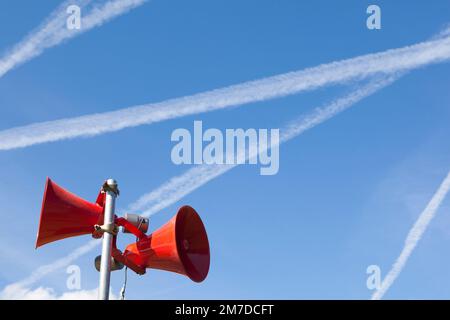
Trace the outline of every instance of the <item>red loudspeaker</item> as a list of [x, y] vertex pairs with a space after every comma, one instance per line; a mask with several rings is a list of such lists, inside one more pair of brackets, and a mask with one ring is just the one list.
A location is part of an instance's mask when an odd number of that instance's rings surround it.
[[205, 228], [197, 212], [191, 206], [183, 206], [171, 220], [152, 234], [144, 238], [133, 244], [128, 245], [123, 255], [125, 264], [130, 263], [144, 269], [149, 268], [164, 270], [178, 273], [186, 276], [196, 282], [200, 282], [204, 280], [208, 274], [210, 262], [210, 253], [208, 240]]
[[91, 203], [73, 194], [59, 186], [48, 178], [47, 178], [40, 218], [39, 227], [36, 243], [36, 248], [48, 243], [58, 240], [79, 235], [90, 234], [94, 232], [94, 225], [103, 223], [103, 205], [101, 196], [97, 199], [97, 203]]

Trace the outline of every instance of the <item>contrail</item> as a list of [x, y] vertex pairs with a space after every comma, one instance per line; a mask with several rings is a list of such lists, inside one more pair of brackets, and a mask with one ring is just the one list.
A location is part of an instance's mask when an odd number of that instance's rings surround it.
[[[8, 287], [28, 287], [48, 274], [53, 272], [61, 268], [68, 266], [71, 262], [76, 260], [81, 256], [95, 248], [100, 242], [95, 240], [90, 240], [87, 244], [81, 246], [65, 257], [59, 259], [49, 264], [40, 267], [34, 271], [32, 273], [30, 276], [22, 280], [7, 286]], [[0, 296], [1, 298], [1, 291]]]
[[93, 136], [132, 127], [199, 113], [206, 112], [289, 95], [330, 85], [352, 81], [358, 81], [376, 75], [386, 75], [409, 70], [440, 62], [450, 60], [450, 34], [439, 38], [409, 46], [361, 56], [354, 58], [321, 65], [315, 67], [261, 79], [193, 95], [164, 101], [159, 103], [146, 104], [114, 111], [38, 123], [7, 129], [0, 132], [0, 150], [7, 150], [26, 147], [37, 144], [79, 137]]
[[450, 189], [450, 172], [449, 172], [430, 201], [408, 233], [403, 249], [387, 275], [382, 282], [380, 289], [374, 292], [371, 298], [373, 300], [378, 300], [382, 298], [399, 275], [403, 269], [413, 251], [422, 237], [423, 234], [426, 230], [429, 224], [434, 217], [442, 202], [445, 198]]
[[[223, 174], [238, 165], [200, 165], [190, 169], [183, 174], [173, 178], [153, 191], [143, 196], [128, 207], [128, 211], [144, 211], [142, 215], [146, 216], [150, 216], [167, 207], [175, 203], [187, 195], [213, 179]], [[326, 106], [317, 108], [309, 114], [291, 122], [282, 129], [280, 129], [280, 143], [285, 142], [322, 123], [393, 82], [400, 76], [398, 75], [392, 75], [386, 79], [373, 81], [349, 94], [332, 102]], [[47, 265], [40, 267], [28, 277], [18, 282], [9, 285], [3, 289], [15, 287], [26, 287], [31, 285], [48, 274], [56, 270], [68, 265], [81, 256], [98, 246], [101, 242], [97, 240], [91, 240], [87, 244], [80, 247], [67, 256]], [[258, 154], [249, 154], [250, 158]], [[275, 146], [268, 146], [269, 149]]]
[[[143, 4], [146, 0], [112, 0], [98, 4], [91, 4], [94, 0], [69, 0], [60, 5], [57, 9], [52, 12], [46, 20], [37, 29], [32, 32], [23, 40], [7, 52], [0, 60], [0, 78], [13, 69], [26, 62], [40, 55], [47, 49], [55, 46], [69, 39], [88, 31], [93, 28], [100, 26], [106, 22], [133, 9]], [[77, 5], [82, 9], [81, 14], [81, 29], [69, 30], [66, 26], [66, 21], [69, 15], [66, 11], [70, 5]], [[91, 9], [86, 13], [84, 9]]]
[[[129, 211], [140, 211], [145, 210], [143, 215], [150, 216], [171, 205], [208, 182], [234, 168], [238, 164], [229, 164], [225, 165], [199, 165], [189, 170], [180, 176], [173, 178], [159, 188], [141, 197], [133, 204], [129, 207]], [[310, 113], [295, 120], [290, 122], [280, 130], [280, 144], [288, 141], [324, 122], [352, 106], [358, 102], [390, 84], [398, 79], [401, 75], [393, 75], [385, 79], [372, 81], [368, 84], [341, 98], [335, 100], [326, 106], [317, 108]], [[249, 152], [248, 158], [254, 157], [267, 150], [263, 149], [255, 152]], [[246, 150], [240, 150], [239, 152], [246, 154]], [[270, 149], [276, 146], [272, 145], [266, 147]]]

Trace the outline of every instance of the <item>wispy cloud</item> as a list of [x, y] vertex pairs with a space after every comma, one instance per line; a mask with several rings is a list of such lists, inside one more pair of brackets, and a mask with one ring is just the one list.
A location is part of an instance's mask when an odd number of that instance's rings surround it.
[[6, 287], [2, 292], [6, 290], [9, 286], [24, 288], [30, 287], [33, 284], [45, 276], [53, 272], [69, 265], [69, 264], [88, 252], [89, 252], [98, 245], [99, 245], [101, 241], [91, 240], [86, 244], [81, 246], [68, 255], [53, 262], [49, 264], [41, 266], [31, 273], [31, 275], [11, 285]]
[[402, 271], [413, 251], [422, 237], [432, 219], [433, 219], [442, 202], [445, 198], [450, 189], [450, 172], [449, 172], [427, 205], [425, 209], [424, 209], [415, 223], [408, 233], [404, 246], [399, 256], [393, 265], [391, 269], [382, 282], [380, 289], [374, 292], [371, 298], [373, 300], [377, 300], [381, 299], [391, 286]]
[[285, 96], [308, 90], [312, 90], [323, 86], [359, 80], [379, 74], [391, 74], [416, 68], [450, 59], [450, 36], [448, 36], [410, 46], [325, 64], [303, 70], [261, 79], [193, 95], [152, 104], [148, 104], [122, 109], [115, 111], [39, 123], [7, 129], [0, 132], [0, 150], [7, 150], [26, 147], [37, 144], [79, 137], [93, 136], [132, 127], [199, 113], [222, 109], [229, 107]]
[[[47, 49], [56, 46], [65, 41], [101, 25], [118, 16], [128, 12], [132, 9], [143, 4], [146, 0], [116, 0], [102, 1], [97, 3], [93, 0], [71, 0], [66, 1], [50, 14], [48, 18], [36, 29], [29, 34], [26, 38], [7, 51], [0, 59], [0, 78], [10, 71], [22, 64], [40, 55]], [[82, 27], [79, 29], [69, 30], [66, 26], [67, 15], [66, 10], [69, 5], [78, 5], [82, 10]]]
[[[220, 176], [235, 167], [237, 165], [199, 165], [178, 176], [171, 179], [153, 191], [140, 197], [137, 201], [129, 206], [128, 210], [134, 212], [143, 211], [142, 215], [146, 216], [150, 216], [167, 207], [174, 204], [187, 195], [215, 178]], [[280, 143], [285, 142], [320, 124], [352, 106], [358, 102], [390, 84], [397, 79], [400, 75], [393, 75], [385, 79], [372, 81], [368, 84], [341, 98], [335, 100], [325, 106], [317, 108], [309, 114], [291, 122], [280, 130]], [[47, 265], [42, 266], [32, 273], [29, 277], [5, 287], [2, 292], [11, 287], [29, 287], [45, 276], [52, 272], [68, 265], [81, 256], [90, 251], [101, 243], [97, 240], [92, 240], [86, 244], [80, 247], [67, 256]], [[255, 156], [258, 154], [250, 154], [249, 157]], [[269, 149], [275, 146], [268, 146]], [[258, 150], [264, 152], [267, 150]]]

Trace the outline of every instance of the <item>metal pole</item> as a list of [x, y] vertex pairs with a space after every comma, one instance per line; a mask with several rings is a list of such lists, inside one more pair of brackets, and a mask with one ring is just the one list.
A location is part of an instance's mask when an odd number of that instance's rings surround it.
[[[111, 263], [111, 252], [113, 236], [110, 232], [104, 232], [103, 235], [102, 251], [101, 255], [100, 274], [99, 292], [98, 296], [99, 300], [108, 300], [109, 298], [110, 283]], [[108, 179], [104, 186], [104, 191], [106, 194], [104, 216], [104, 223], [103, 223], [105, 227], [114, 225], [115, 207], [115, 200], [118, 194], [117, 187], [117, 182], [112, 179]]]

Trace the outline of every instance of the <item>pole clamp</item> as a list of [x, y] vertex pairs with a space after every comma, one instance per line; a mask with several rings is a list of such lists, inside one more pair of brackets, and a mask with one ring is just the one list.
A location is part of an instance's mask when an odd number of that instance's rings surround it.
[[115, 236], [118, 234], [118, 226], [113, 223], [109, 224], [99, 225], [94, 225], [95, 231], [100, 232], [106, 232]]

